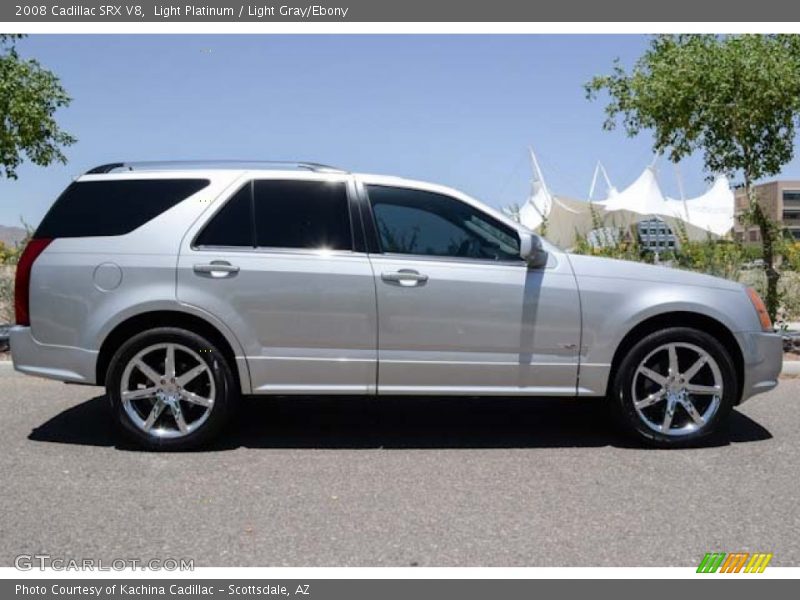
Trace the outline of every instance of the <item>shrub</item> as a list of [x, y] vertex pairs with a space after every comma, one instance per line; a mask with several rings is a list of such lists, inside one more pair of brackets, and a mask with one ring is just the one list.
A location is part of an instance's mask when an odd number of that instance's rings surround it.
[[14, 301], [14, 283], [15, 269], [7, 267], [0, 266], [0, 324], [9, 323], [14, 322], [14, 313], [13, 309]]

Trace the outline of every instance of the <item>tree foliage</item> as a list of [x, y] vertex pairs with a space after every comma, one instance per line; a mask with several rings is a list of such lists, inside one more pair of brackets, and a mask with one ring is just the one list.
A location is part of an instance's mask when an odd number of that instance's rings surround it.
[[15, 43], [22, 36], [0, 35], [0, 174], [16, 179], [18, 168], [25, 158], [40, 166], [46, 166], [55, 162], [66, 163], [66, 157], [62, 150], [76, 141], [74, 137], [60, 129], [53, 116], [59, 108], [68, 106], [71, 100], [55, 75], [34, 60], [21, 58], [16, 51]]
[[705, 167], [710, 177], [717, 172], [741, 179], [750, 200], [749, 221], [760, 228], [767, 281], [767, 306], [774, 318], [778, 303], [777, 283], [779, 275], [774, 266], [778, 230], [761, 208], [753, 192], [752, 183], [761, 178], [776, 175], [793, 157], [796, 132], [800, 119], [800, 37], [793, 35], [662, 35], [653, 38], [649, 47], [629, 72], [616, 60], [611, 75], [597, 76], [586, 84], [587, 97], [594, 99], [603, 91], [609, 93], [604, 128], [611, 130], [621, 123], [628, 135], [634, 136], [644, 131], [652, 131], [654, 152], [666, 154], [674, 163], [698, 150], [702, 153]]
[[725, 173], [731, 176], [749, 176], [750, 181], [775, 174], [792, 158], [795, 135], [800, 111], [800, 40], [794, 35], [748, 35], [723, 37], [712, 35], [666, 35], [654, 37], [649, 48], [628, 74], [617, 60], [611, 75], [594, 77], [586, 86], [588, 97], [593, 98], [603, 89], [611, 96], [606, 111], [605, 129], [613, 129], [620, 117], [628, 135], [634, 136], [645, 130], [653, 131], [653, 151], [667, 154], [674, 163], [697, 150], [702, 151], [708, 173]]

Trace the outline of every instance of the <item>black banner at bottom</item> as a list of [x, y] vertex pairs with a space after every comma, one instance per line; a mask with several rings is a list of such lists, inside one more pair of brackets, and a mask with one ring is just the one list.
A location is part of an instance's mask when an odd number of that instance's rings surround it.
[[696, 579], [657, 580], [649, 579], [623, 580], [555, 580], [551, 579], [497, 580], [405, 579], [401, 580], [377, 579], [207, 580], [178, 580], [52, 579], [0, 580], [0, 598], [64, 600], [132, 600], [157, 599], [188, 600], [211, 599], [252, 600], [275, 600], [283, 598], [298, 600], [419, 600], [453, 598], [460, 600], [506, 600], [569, 597], [594, 598], [622, 594], [647, 596], [647, 600], [673, 600], [677, 597], [686, 598], [718, 597], [722, 593], [729, 600], [741, 597], [750, 600], [757, 592], [760, 600], [769, 597], [796, 597], [797, 580], [766, 579], [755, 576], [698, 575]]

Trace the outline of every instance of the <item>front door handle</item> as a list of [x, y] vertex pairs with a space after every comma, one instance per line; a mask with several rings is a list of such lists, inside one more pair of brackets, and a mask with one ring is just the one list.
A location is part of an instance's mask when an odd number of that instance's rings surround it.
[[192, 267], [195, 273], [209, 275], [216, 278], [227, 277], [239, 272], [240, 268], [225, 261], [218, 260], [205, 264], [196, 264]]
[[424, 284], [428, 280], [428, 276], [411, 269], [402, 269], [395, 272], [385, 272], [381, 273], [381, 279], [388, 283], [397, 284], [408, 287], [416, 286]]

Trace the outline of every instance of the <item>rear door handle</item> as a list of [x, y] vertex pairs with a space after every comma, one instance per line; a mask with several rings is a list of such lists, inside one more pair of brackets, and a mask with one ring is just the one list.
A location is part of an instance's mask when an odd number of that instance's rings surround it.
[[385, 272], [381, 273], [381, 279], [386, 282], [408, 287], [424, 284], [428, 280], [428, 276], [411, 269], [402, 269], [395, 272]]
[[195, 264], [193, 267], [194, 272], [200, 274], [206, 274], [217, 278], [230, 276], [239, 272], [240, 268], [225, 261], [211, 261], [210, 263], [204, 264]]

